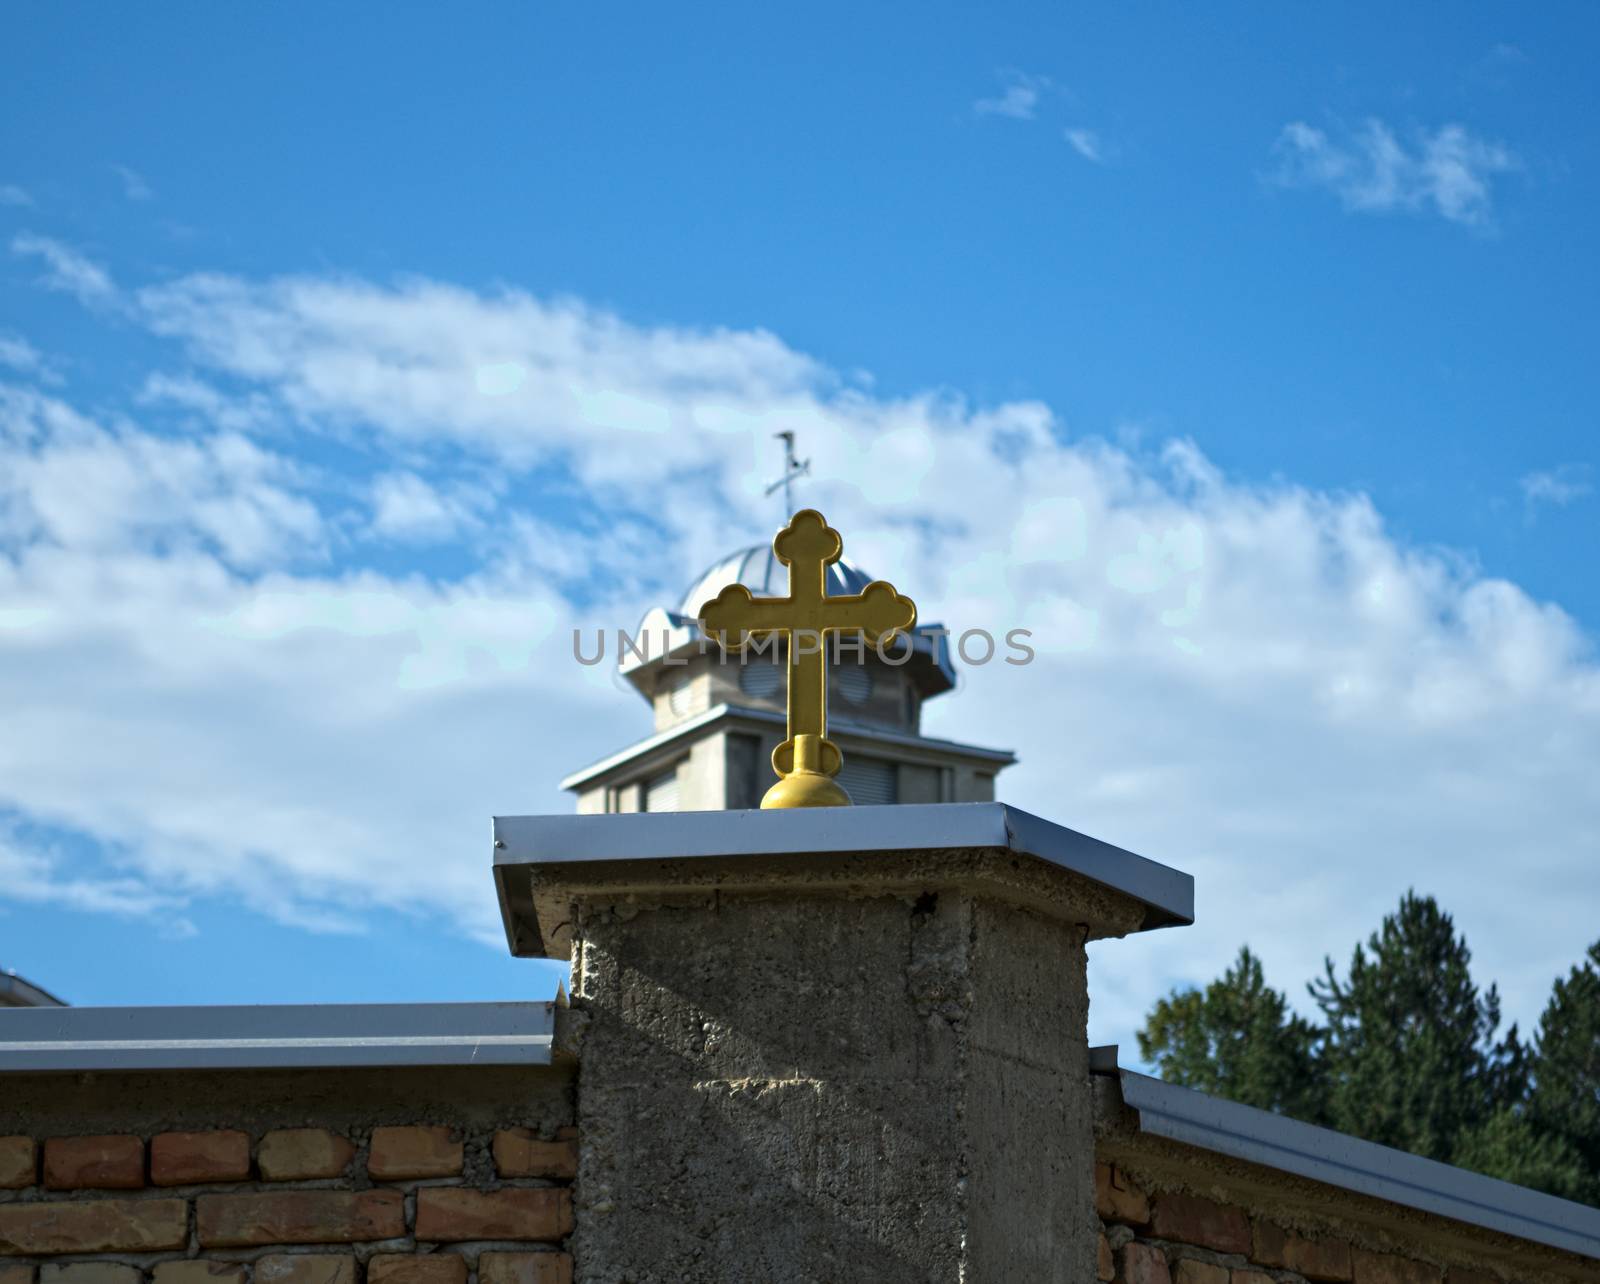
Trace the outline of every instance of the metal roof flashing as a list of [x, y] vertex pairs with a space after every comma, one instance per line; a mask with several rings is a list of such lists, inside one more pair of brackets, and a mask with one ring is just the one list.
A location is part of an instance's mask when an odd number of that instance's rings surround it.
[[15, 1007], [66, 1007], [66, 1002], [12, 970], [0, 969], [0, 1009]]
[[582, 877], [585, 866], [632, 867], [651, 877], [664, 868], [691, 872], [703, 862], [754, 865], [782, 868], [785, 859], [850, 863], [870, 877], [879, 856], [886, 871], [893, 860], [977, 850], [1026, 859], [1021, 863], [1064, 871], [1132, 903], [1131, 932], [1192, 923], [1194, 882], [1189, 875], [1000, 803], [947, 803], [823, 808], [511, 817], [495, 817], [493, 828], [495, 878], [509, 945], [514, 956], [541, 956], [560, 946], [550, 925], [561, 909], [535, 899], [535, 884]]
[[1600, 1211], [1503, 1181], [1153, 1078], [1118, 1066], [1116, 1045], [1090, 1049], [1090, 1072], [1117, 1082], [1122, 1104], [1137, 1113], [1137, 1131], [1534, 1243], [1600, 1260]]
[[550, 1066], [559, 994], [554, 1002], [519, 1002], [43, 1008], [0, 1010], [0, 1074], [98, 1071], [445, 1066]]
[[[559, 781], [561, 789], [575, 791], [600, 783], [609, 775], [637, 765], [641, 759], [663, 750], [682, 753], [679, 743], [704, 730], [725, 722], [740, 730], [740, 723], [763, 723], [778, 727], [786, 725], [783, 712], [724, 701], [570, 774]], [[847, 717], [833, 718], [834, 735], [848, 745], [852, 740], [963, 756], [1002, 767], [1016, 763], [1015, 752], [931, 737], [909, 734]]]

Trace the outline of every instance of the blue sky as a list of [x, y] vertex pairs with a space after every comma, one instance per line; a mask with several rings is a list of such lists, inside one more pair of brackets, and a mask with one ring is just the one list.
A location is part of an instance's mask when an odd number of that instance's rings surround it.
[[[1156, 946], [1129, 942], [1101, 993], [1100, 1035], [1119, 1039], [1167, 984], [1207, 979], [1247, 937], [1291, 990], [1414, 884], [1442, 895], [1524, 1022], [1594, 930], [1593, 763], [1600, 741], [1597, 467], [1595, 17], [1587, 11], [892, 5], [839, 7], [211, 6], [64, 5], [15, 10], [0, 45], [0, 375], [9, 390], [0, 507], [0, 679], [0, 961], [81, 1002], [494, 996], [548, 989], [549, 971], [500, 957], [484, 863], [489, 813], [564, 809], [555, 778], [640, 733], [645, 711], [603, 677], [561, 667], [571, 625], [633, 621], [724, 548], [763, 536], [773, 429], [796, 425], [819, 473], [812, 492], [866, 561], [941, 615], [1053, 627], [1062, 644], [1022, 681], [972, 673], [936, 729], [1018, 749], [1006, 797], [1198, 874], [1203, 923]], [[1538, 878], [1562, 900], [1553, 925], [1528, 896]]]

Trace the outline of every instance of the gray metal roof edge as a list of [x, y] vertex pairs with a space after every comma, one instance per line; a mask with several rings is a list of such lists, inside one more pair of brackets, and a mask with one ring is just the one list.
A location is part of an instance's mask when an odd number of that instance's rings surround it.
[[[946, 752], [953, 752], [1003, 765], [1013, 765], [1017, 760], [1015, 750], [997, 749], [943, 738], [915, 735], [882, 728], [836, 711], [830, 715], [830, 728], [846, 738], [852, 737], [874, 743], [899, 745], [910, 748], [929, 747]], [[715, 707], [733, 717], [745, 717], [775, 725], [786, 725], [786, 714], [777, 711], [732, 703], [725, 703]]]
[[627, 748], [613, 753], [567, 775], [558, 782], [562, 790], [573, 790], [593, 779], [630, 761], [663, 747], [704, 727], [725, 713], [729, 706], [716, 705], [674, 726], [655, 733]]
[[509, 936], [513, 911], [527, 912], [504, 874], [505, 868], [533, 864], [849, 852], [1001, 848], [1036, 857], [1141, 901], [1148, 908], [1143, 930], [1193, 922], [1193, 877], [999, 802], [973, 802], [793, 809], [494, 817], [493, 827], [496, 879]]
[[498, 860], [502, 842], [499, 836], [499, 818], [494, 818], [491, 829], [495, 858], [492, 868], [494, 885], [508, 951], [513, 958], [538, 956], [534, 941], [522, 939], [527, 935], [527, 925], [535, 922], [536, 912], [529, 878], [509, 878], [509, 864], [503, 864]]
[[[65, 1002], [55, 995], [13, 971], [0, 969], [0, 992], [18, 995], [21, 1001], [17, 1006], [60, 1007], [68, 1006]], [[13, 1004], [0, 1001], [0, 1008], [13, 1006]]]
[[[672, 727], [656, 733], [635, 744], [568, 774], [559, 781], [559, 788], [574, 790], [630, 762], [661, 749], [723, 718], [743, 717], [776, 724], [783, 724], [786, 716], [779, 712], [723, 702], [713, 706]], [[865, 740], [909, 746], [928, 746], [1006, 765], [1016, 762], [1015, 752], [931, 737], [910, 736], [874, 728], [867, 724], [836, 717], [835, 722], [843, 733]]]
[[1159, 921], [1147, 917], [1144, 929], [1190, 925], [1194, 922], [1193, 876], [1128, 850], [1056, 824], [1031, 813], [1005, 805], [1005, 819], [1011, 848], [1041, 855], [1048, 846], [1059, 843], [1061, 835], [1068, 835], [1076, 848], [1073, 869], [1094, 881], [1125, 891], [1160, 913]]
[[[649, 626], [652, 616], [658, 614], [668, 622], [670, 649], [642, 658], [636, 649], [627, 649], [617, 663], [617, 673], [631, 681], [633, 674], [661, 665], [666, 657], [696, 650], [706, 655], [709, 647], [700, 630], [698, 617], [685, 615], [669, 608], [656, 606], [647, 609], [638, 626], [639, 634], [630, 635], [634, 642]], [[912, 630], [913, 648], [926, 654], [949, 684], [947, 690], [955, 688], [958, 674], [950, 654], [949, 631], [936, 621], [915, 624]], [[681, 640], [671, 642], [671, 633], [681, 632]]]
[[511, 1001], [455, 1003], [21, 1008], [0, 1010], [0, 1074], [112, 1070], [170, 1070], [429, 1066], [550, 1065], [556, 1003]]
[[1091, 1049], [1091, 1070], [1119, 1076], [1123, 1102], [1138, 1112], [1140, 1131], [1397, 1204], [1600, 1260], [1600, 1210], [1480, 1174], [1143, 1075], [1115, 1065], [1115, 1047]]

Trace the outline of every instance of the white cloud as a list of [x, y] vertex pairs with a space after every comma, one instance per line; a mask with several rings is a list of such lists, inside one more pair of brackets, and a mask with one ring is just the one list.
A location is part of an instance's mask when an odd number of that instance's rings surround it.
[[[567, 648], [574, 617], [544, 586], [484, 573], [449, 588], [355, 572], [321, 577], [275, 573], [247, 581], [198, 550], [172, 554], [37, 547], [0, 562], [0, 688], [8, 729], [0, 741], [0, 794], [36, 823], [60, 828], [125, 852], [123, 875], [178, 899], [220, 894], [289, 922], [327, 931], [376, 906], [416, 914], [435, 928], [466, 930], [491, 942], [498, 933], [478, 835], [488, 814], [559, 805], [546, 771], [552, 758], [539, 727], [559, 727], [568, 753], [599, 755], [615, 737], [639, 733], [611, 690], [571, 663]], [[35, 885], [69, 882], [84, 863], [55, 859], [29, 879]]]
[[1593, 493], [1591, 471], [1586, 464], [1565, 463], [1553, 469], [1530, 472], [1521, 478], [1519, 484], [1528, 505], [1549, 504], [1558, 507], [1566, 506]]
[[973, 111], [980, 116], [996, 116], [1019, 120], [1034, 120], [1042, 89], [1048, 88], [1050, 81], [1045, 77], [1014, 71], [1006, 74], [1006, 82], [998, 96], [979, 99], [973, 103]]
[[153, 198], [154, 194], [146, 179], [133, 169], [122, 165], [112, 165], [112, 169], [121, 182], [125, 197], [132, 201], [147, 201]]
[[268, 399], [258, 391], [238, 395], [228, 395], [192, 376], [176, 376], [158, 372], [147, 376], [137, 398], [141, 404], [174, 406], [194, 414], [203, 422], [238, 433], [247, 433], [268, 427], [276, 417]]
[[105, 556], [142, 544], [171, 553], [183, 549], [211, 549], [229, 565], [252, 570], [319, 550], [322, 531], [316, 507], [292, 491], [296, 469], [237, 434], [223, 432], [192, 440], [172, 440], [126, 427], [106, 429], [56, 399], [0, 384], [0, 549], [54, 549]]
[[378, 535], [401, 542], [436, 543], [447, 539], [476, 524], [474, 506], [463, 493], [446, 494], [411, 471], [387, 472], [374, 480], [371, 487], [372, 529]]
[[[233, 895], [296, 922], [406, 907], [494, 940], [495, 912], [480, 835], [487, 814], [567, 809], [558, 776], [647, 732], [646, 706], [570, 656], [572, 627], [629, 624], [728, 547], [770, 534], [771, 432], [793, 427], [818, 467], [803, 492], [845, 532], [848, 553], [953, 627], [1032, 628], [1037, 662], [967, 669], [961, 691], [928, 705], [930, 732], [1018, 748], [1023, 761], [1000, 782], [1005, 799], [1197, 875], [1199, 924], [1095, 948], [1095, 1037], [1128, 1040], [1142, 1010], [1173, 981], [1205, 981], [1248, 939], [1295, 996], [1327, 951], [1341, 956], [1411, 886], [1441, 895], [1524, 1022], [1591, 937], [1600, 873], [1589, 856], [1600, 813], [1589, 765], [1600, 756], [1600, 675], [1592, 641], [1561, 611], [1456, 559], [1401, 542], [1365, 497], [1239, 483], [1182, 440], [1148, 452], [1073, 436], [1038, 402], [976, 407], [948, 395], [877, 396], [763, 332], [642, 327], [583, 305], [413, 281], [396, 287], [304, 277], [261, 282], [212, 275], [140, 293], [137, 313], [207, 372], [266, 400], [269, 421], [290, 421], [374, 459], [374, 521], [390, 489], [400, 527], [428, 520], [485, 475], [502, 479], [460, 569], [441, 580], [306, 561], [334, 523], [303, 463], [219, 429], [172, 439], [28, 392], [8, 420], [6, 542], [0, 546], [0, 806], [116, 846], [123, 874], [162, 888]], [[253, 565], [230, 554], [217, 511], [254, 511], [267, 532]], [[485, 366], [525, 372], [481, 388]]]
[[1064, 136], [1069, 145], [1080, 155], [1093, 163], [1104, 163], [1104, 153], [1101, 139], [1095, 131], [1081, 128], [1069, 128], [1064, 131]]
[[23, 188], [16, 184], [0, 184], [0, 206], [16, 207], [21, 208], [30, 207], [34, 204], [32, 196]]
[[8, 370], [19, 376], [27, 377], [40, 385], [57, 385], [63, 382], [62, 376], [55, 362], [49, 359], [23, 336], [0, 331], [0, 370]]
[[1518, 158], [1503, 145], [1476, 137], [1459, 124], [1447, 124], [1435, 130], [1417, 129], [1408, 147], [1384, 122], [1370, 118], [1363, 127], [1339, 140], [1301, 121], [1284, 126], [1276, 146], [1279, 163], [1274, 180], [1288, 187], [1322, 187], [1334, 192], [1348, 211], [1379, 213], [1432, 211], [1453, 222], [1481, 228], [1492, 224], [1493, 178], [1520, 168]]
[[54, 239], [23, 232], [12, 239], [11, 246], [13, 254], [41, 259], [49, 270], [42, 282], [49, 288], [73, 294], [85, 304], [106, 303], [115, 297], [115, 289], [108, 272], [70, 247]]
[[43, 363], [41, 355], [27, 340], [17, 335], [0, 332], [0, 364], [14, 370], [26, 373], [38, 370]]
[[32, 840], [21, 838], [12, 827], [0, 821], [0, 884], [5, 890], [5, 898], [27, 904], [52, 904], [78, 910], [136, 918], [158, 915], [170, 923], [173, 912], [184, 906], [184, 898], [165, 893], [138, 875], [75, 877], [60, 872], [71, 867], [71, 859]]

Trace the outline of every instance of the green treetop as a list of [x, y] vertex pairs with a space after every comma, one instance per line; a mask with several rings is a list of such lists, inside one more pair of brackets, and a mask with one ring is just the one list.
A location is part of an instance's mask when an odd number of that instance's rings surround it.
[[1526, 1108], [1529, 1120], [1544, 1136], [1562, 1139], [1577, 1153], [1588, 1180], [1587, 1198], [1600, 1203], [1600, 940], [1589, 946], [1585, 960], [1564, 980], [1558, 979], [1539, 1023], [1533, 1085]]
[[1245, 946], [1232, 967], [1204, 990], [1178, 990], [1156, 1004], [1137, 1037], [1141, 1054], [1164, 1079], [1571, 1199], [1600, 1204], [1600, 941], [1565, 980], [1557, 980], [1532, 1048], [1520, 1042], [1515, 1025], [1497, 1042], [1500, 1014], [1496, 989], [1480, 992], [1470, 974], [1471, 951], [1435, 901], [1409, 892], [1364, 945], [1357, 944], [1345, 978], [1327, 960], [1324, 978], [1308, 987], [1326, 1023], [1314, 1026], [1291, 1012], [1283, 994], [1266, 986], [1259, 960]]
[[1356, 945], [1346, 980], [1338, 977], [1329, 958], [1325, 977], [1309, 987], [1326, 1020], [1320, 1060], [1326, 1081], [1328, 1122], [1339, 1130], [1445, 1162], [1451, 1162], [1458, 1137], [1522, 1095], [1523, 1054], [1514, 1027], [1504, 1045], [1492, 1042], [1500, 1018], [1496, 988], [1481, 994], [1470, 975], [1470, 950], [1434, 899], [1409, 892], [1363, 947]]
[[1247, 1104], [1311, 1120], [1319, 1119], [1322, 1112], [1313, 1064], [1314, 1029], [1290, 1010], [1284, 995], [1266, 986], [1260, 961], [1245, 945], [1233, 966], [1202, 992], [1192, 989], [1174, 994], [1158, 1002], [1137, 1037], [1142, 1058], [1155, 1064], [1165, 1079]]

